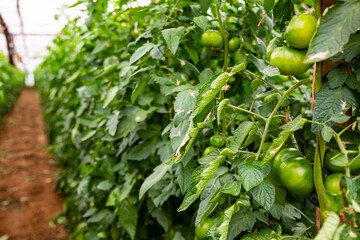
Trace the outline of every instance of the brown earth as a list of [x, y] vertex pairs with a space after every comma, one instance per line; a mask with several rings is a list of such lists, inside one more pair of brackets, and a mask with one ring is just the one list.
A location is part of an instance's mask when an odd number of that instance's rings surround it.
[[31, 87], [23, 90], [12, 112], [5, 118], [3, 123], [0, 128], [0, 239], [17, 240], [61, 240], [66, 239], [67, 234], [63, 226], [58, 224], [49, 224], [49, 221], [62, 211], [62, 204], [61, 199], [54, 191], [55, 182], [54, 175], [56, 171], [54, 159], [47, 152], [47, 139], [44, 132], [45, 126], [42, 114], [39, 97]]

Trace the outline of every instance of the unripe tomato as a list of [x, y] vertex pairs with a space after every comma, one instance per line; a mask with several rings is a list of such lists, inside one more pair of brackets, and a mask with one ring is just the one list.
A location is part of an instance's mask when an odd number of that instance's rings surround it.
[[218, 48], [222, 47], [223, 43], [223, 38], [220, 32], [213, 30], [208, 30], [204, 32], [201, 37], [201, 43], [203, 46], [210, 47]]
[[291, 19], [291, 20], [285, 31], [284, 35], [287, 42], [290, 46], [299, 49], [307, 49], [313, 36], [317, 28], [317, 20], [313, 15], [307, 14], [300, 14], [295, 16]]
[[281, 74], [284, 75], [291, 75], [302, 74], [306, 72], [311, 66], [313, 64], [310, 64], [304, 63], [306, 52], [305, 50], [298, 50], [285, 46], [281, 47], [279, 47], [274, 50], [271, 55], [270, 62], [273, 65], [279, 68]]
[[277, 38], [273, 38], [269, 43], [266, 50], [266, 59], [270, 60], [271, 55], [274, 50], [279, 47], [279, 43], [283, 40], [282, 39], [281, 37], [275, 37]]
[[204, 149], [206, 150], [204, 150], [202, 155], [203, 157], [207, 155], [213, 150], [216, 148], [213, 146], [209, 146]]
[[324, 182], [325, 188], [327, 192], [333, 195], [339, 195], [341, 194], [340, 183], [342, 177], [342, 173], [335, 173], [326, 177]]
[[[327, 172], [330, 173], [340, 173], [345, 172], [345, 169], [343, 167], [337, 166], [332, 163], [331, 158], [335, 157], [336, 155], [340, 154], [340, 151], [335, 149], [330, 149], [325, 155], [324, 166]], [[350, 172], [353, 173], [358, 173], [360, 170], [360, 158], [359, 158], [354, 161], [351, 160], [353, 159], [349, 159], [349, 162], [352, 162], [350, 166]]]
[[205, 232], [210, 229], [213, 225], [213, 220], [209, 218], [205, 220], [203, 225], [201, 226], [197, 226], [195, 229], [195, 236], [200, 240], [207, 239], [206, 235], [205, 237]]
[[230, 39], [229, 42], [229, 51], [232, 52], [236, 51], [239, 47], [241, 42], [239, 37], [234, 37]]
[[213, 135], [210, 139], [210, 144], [215, 147], [220, 148], [224, 146], [225, 146], [226, 142], [226, 138], [224, 136], [220, 135]]
[[312, 165], [306, 160], [302, 157], [300, 152], [296, 153], [297, 150], [293, 149], [284, 149], [278, 153], [274, 160], [273, 165], [274, 170], [283, 186], [295, 197], [305, 197], [310, 194], [314, 191], [313, 170]]
[[310, 78], [311, 74], [310, 70], [306, 71], [305, 73], [297, 75], [295, 75], [296, 78], [300, 80], [302, 79], [306, 79]]

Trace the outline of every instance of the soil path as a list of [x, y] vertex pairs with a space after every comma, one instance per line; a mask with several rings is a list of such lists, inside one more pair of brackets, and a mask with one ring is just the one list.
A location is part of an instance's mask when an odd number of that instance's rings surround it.
[[45, 127], [39, 98], [34, 89], [28, 88], [23, 90], [12, 112], [5, 118], [3, 123], [0, 128], [0, 239], [17, 240], [62, 240], [66, 239], [66, 232], [61, 225], [50, 226], [49, 221], [62, 211], [62, 205], [61, 198], [54, 191], [55, 182], [54, 175], [56, 171], [52, 157], [47, 154], [47, 139], [44, 131]]

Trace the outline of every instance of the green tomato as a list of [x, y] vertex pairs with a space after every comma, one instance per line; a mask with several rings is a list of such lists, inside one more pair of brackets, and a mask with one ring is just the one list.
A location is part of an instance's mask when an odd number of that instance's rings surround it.
[[283, 149], [279, 152], [278, 152], [273, 161], [273, 168], [276, 175], [279, 175], [280, 167], [280, 166], [284, 161], [289, 160], [299, 160], [303, 158], [302, 154], [296, 149], [294, 148], [286, 148], [284, 149]]
[[209, 146], [204, 149], [206, 150], [204, 150], [202, 155], [203, 157], [207, 155], [213, 150], [216, 148], [213, 146]]
[[210, 139], [210, 144], [215, 147], [220, 148], [225, 146], [226, 142], [226, 138], [224, 136], [220, 135], [213, 135]]
[[223, 38], [220, 32], [213, 30], [208, 30], [204, 32], [201, 37], [201, 43], [203, 46], [210, 47], [219, 48], [223, 46]]
[[302, 157], [300, 152], [296, 153], [297, 150], [293, 149], [285, 149], [277, 153], [281, 155], [276, 157], [273, 163], [273, 167], [275, 172], [279, 178], [280, 181], [283, 185], [293, 196], [302, 198], [307, 196], [314, 191], [313, 170], [312, 165], [306, 160]]
[[[325, 156], [324, 165], [325, 168], [328, 173], [340, 173], [345, 172], [345, 168], [344, 170], [343, 167], [337, 166], [332, 163], [331, 159], [337, 155], [340, 154], [340, 151], [335, 149], [332, 149], [328, 150]], [[350, 166], [350, 172], [353, 173], [358, 173], [360, 170], [360, 158], [358, 158], [353, 161], [353, 159], [349, 159], [349, 162], [352, 162]]]
[[282, 39], [281, 37], [277, 37], [273, 39], [269, 42], [269, 43], [266, 50], [266, 59], [270, 60], [272, 52], [277, 48], [279, 47], [279, 43], [283, 40]]
[[239, 37], [234, 37], [230, 39], [229, 42], [229, 51], [232, 52], [236, 51], [239, 48], [241, 41]]
[[317, 28], [317, 20], [313, 15], [307, 14], [300, 14], [295, 16], [291, 19], [291, 20], [285, 31], [284, 35], [287, 42], [290, 46], [299, 49], [307, 49], [313, 36]]
[[304, 63], [306, 52], [306, 50], [301, 50], [293, 49], [289, 47], [285, 46], [281, 47], [279, 47], [274, 50], [271, 55], [270, 62], [273, 65], [279, 68], [281, 74], [284, 75], [291, 75], [302, 74], [306, 72], [311, 66], [313, 64], [308, 64]]
[[209, 218], [205, 220], [203, 225], [201, 226], [197, 226], [195, 229], [195, 235], [199, 240], [203, 240], [208, 238], [205, 236], [205, 232], [210, 229], [213, 225], [213, 220]]
[[311, 74], [310, 70], [306, 71], [305, 73], [297, 75], [295, 75], [296, 78], [300, 80], [302, 79], [306, 79], [310, 78]]
[[329, 175], [326, 177], [324, 182], [325, 188], [327, 192], [333, 195], [339, 195], [341, 194], [340, 183], [342, 177], [342, 173], [334, 173], [330, 175]]

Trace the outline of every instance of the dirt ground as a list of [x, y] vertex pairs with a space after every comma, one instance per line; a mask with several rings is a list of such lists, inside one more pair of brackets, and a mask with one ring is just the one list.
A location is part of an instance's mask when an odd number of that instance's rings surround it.
[[15, 107], [0, 126], [0, 239], [17, 240], [61, 240], [66, 239], [67, 234], [65, 229], [60, 225], [49, 224], [49, 221], [62, 211], [62, 205], [61, 198], [54, 191], [55, 181], [54, 176], [56, 170], [52, 156], [47, 154], [47, 139], [44, 131], [45, 127], [40, 104], [40, 100], [34, 89], [28, 88], [23, 90], [21, 95], [17, 102]]

